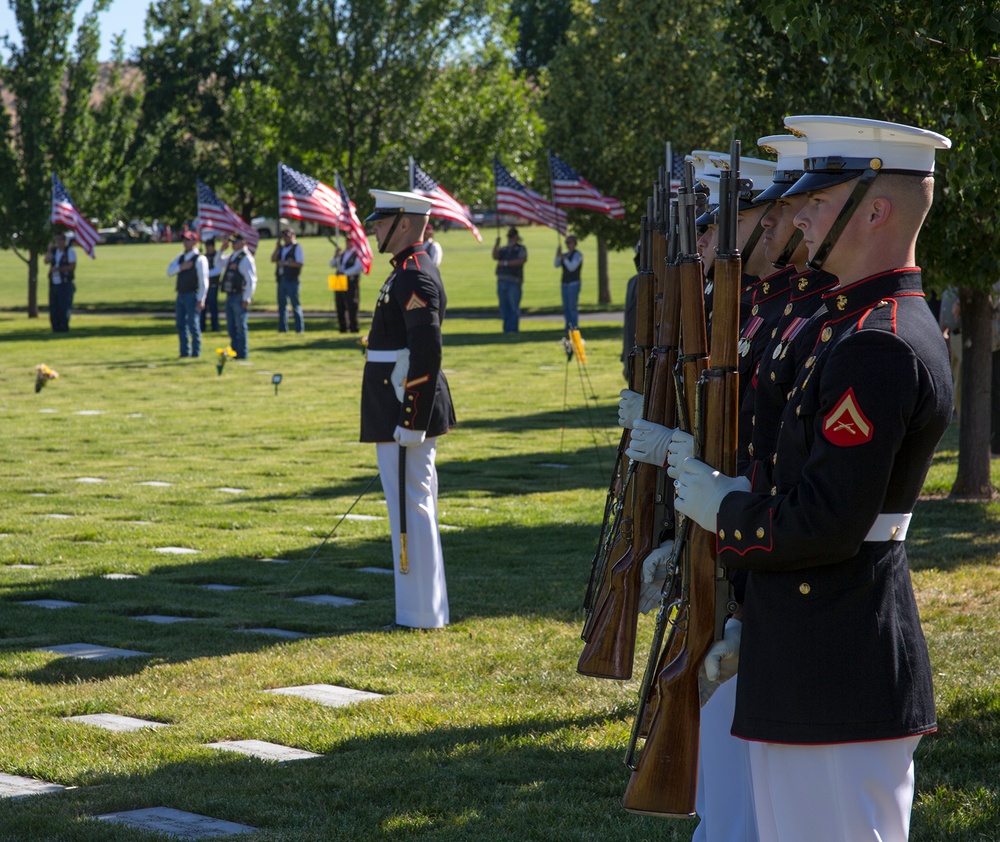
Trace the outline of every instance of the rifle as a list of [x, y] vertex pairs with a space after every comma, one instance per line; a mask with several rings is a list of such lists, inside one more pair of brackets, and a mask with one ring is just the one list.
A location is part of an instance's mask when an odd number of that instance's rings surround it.
[[[655, 495], [655, 475], [641, 469], [647, 466], [632, 462], [624, 480], [623, 501], [617, 514], [618, 528], [613, 537], [597, 581], [594, 608], [585, 625], [583, 635], [585, 643], [578, 662], [578, 672], [595, 677], [627, 679], [632, 675], [642, 564], [646, 555], [637, 558], [635, 519], [638, 512], [642, 526], [643, 506], [650, 506]], [[630, 388], [648, 395], [654, 335], [654, 312], [655, 278], [651, 267], [652, 233], [654, 218], [653, 198], [647, 201], [647, 215], [643, 217], [640, 245], [640, 269], [637, 281], [637, 312], [636, 347], [632, 361]]]
[[[725, 571], [716, 563], [714, 534], [686, 522], [687, 542], [675, 541], [675, 558], [680, 564], [679, 596], [666, 591], [679, 587], [667, 581], [657, 621], [658, 627], [643, 683], [644, 697], [639, 700], [642, 715], [654, 684], [657, 696], [642, 751], [633, 765], [634, 745], [644, 722], [638, 717], [627, 761], [632, 771], [623, 802], [627, 811], [685, 818], [694, 813], [697, 778], [700, 717], [699, 671], [712, 640], [721, 639], [726, 611], [733, 610]], [[739, 183], [739, 141], [734, 141], [731, 151], [732, 165], [720, 188], [720, 228], [717, 252], [711, 357], [706, 354], [702, 267], [694, 242], [693, 165], [686, 165], [685, 184], [680, 196], [681, 276], [683, 413], [694, 420], [695, 456], [723, 472], [735, 472], [738, 359], [739, 299], [741, 262], [736, 243], [736, 219]], [[661, 655], [662, 628], [672, 615], [671, 625], [684, 631], [679, 645], [672, 633], [668, 651]], [[655, 682], [649, 674], [650, 665], [656, 672]]]

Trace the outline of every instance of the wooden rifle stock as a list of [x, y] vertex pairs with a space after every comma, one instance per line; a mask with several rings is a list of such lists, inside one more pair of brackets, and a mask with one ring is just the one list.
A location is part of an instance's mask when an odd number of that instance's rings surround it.
[[[698, 672], [711, 641], [714, 622], [714, 565], [708, 567], [707, 575], [696, 575], [695, 561], [703, 555], [706, 543], [714, 553], [714, 536], [689, 524], [690, 533], [685, 547], [681, 588], [682, 605], [678, 625], [684, 629], [684, 637], [664, 666], [657, 665], [658, 672], [655, 681], [656, 705], [648, 722], [646, 740], [627, 787], [623, 802], [628, 811], [668, 816], [687, 816], [693, 813], [697, 776], [700, 700]], [[684, 354], [680, 359], [687, 419], [696, 419], [696, 385], [708, 361], [708, 352], [705, 328], [704, 291], [700, 259], [683, 260], [680, 267], [681, 329]], [[707, 598], [709, 611], [702, 608]], [[703, 632], [707, 622], [707, 639]]]
[[[648, 480], [633, 463], [627, 472], [619, 533], [613, 538], [608, 558], [612, 566], [598, 588], [593, 610], [584, 627], [584, 646], [578, 661], [578, 672], [590, 676], [623, 680], [630, 678], [632, 674], [641, 579], [641, 559], [636, 565], [634, 550], [634, 515], [638, 507], [638, 500], [648, 495]], [[647, 244], [644, 264], [637, 278], [636, 345], [629, 387], [646, 395], [655, 327], [655, 278], [648, 265], [648, 219], [644, 224], [644, 238]]]
[[[684, 639], [673, 658], [668, 651], [656, 665], [656, 705], [649, 720], [645, 743], [630, 779], [623, 801], [625, 808], [633, 812], [680, 817], [694, 814], [697, 783], [700, 726], [699, 671], [709, 648], [722, 631], [717, 602], [729, 593], [724, 571], [717, 567], [715, 534], [690, 521], [681, 579], [681, 600], [678, 623], [684, 630]], [[735, 226], [720, 221], [720, 246], [716, 261], [712, 353], [709, 361], [705, 339], [704, 303], [700, 261], [690, 260], [681, 266], [684, 414], [694, 420], [695, 456], [730, 476], [735, 472], [740, 269], [739, 254], [735, 247]], [[722, 192], [723, 204], [720, 213], [735, 221], [736, 187]], [[732, 171], [738, 183], [739, 141], [734, 142]], [[690, 221], [685, 234], [681, 233], [685, 254], [691, 255]], [[690, 168], [686, 174], [686, 188], [693, 183]]]

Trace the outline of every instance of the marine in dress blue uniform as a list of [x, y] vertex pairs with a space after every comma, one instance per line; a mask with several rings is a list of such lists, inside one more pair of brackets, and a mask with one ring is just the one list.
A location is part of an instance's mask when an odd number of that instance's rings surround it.
[[924, 299], [914, 258], [917, 234], [930, 204], [934, 151], [951, 145], [942, 135], [908, 126], [853, 118], [816, 116], [786, 118], [786, 127], [808, 139], [804, 175], [793, 189], [809, 195], [797, 218], [814, 269], [827, 268], [841, 283], [825, 295], [829, 315], [796, 381], [783, 414], [773, 459], [774, 483], [769, 492], [753, 493], [746, 479], [723, 476], [689, 458], [677, 473], [677, 509], [717, 534], [719, 558], [729, 567], [748, 570], [734, 734], [751, 742], [751, 764], [760, 837], [777, 842], [853, 842], [858, 839], [906, 840], [915, 778], [912, 756], [921, 735], [935, 730], [931, 671], [908, 571], [903, 538], [935, 448], [951, 417], [951, 380], [947, 351]]
[[[446, 296], [437, 268], [422, 242], [431, 204], [427, 198], [410, 193], [371, 190], [377, 209], [366, 221], [373, 222], [380, 252], [391, 252], [393, 270], [379, 292], [368, 337], [361, 406], [361, 441], [375, 443], [392, 532], [397, 626], [435, 629], [449, 623], [449, 608], [437, 513], [438, 484], [435, 463], [437, 438], [456, 424], [448, 383], [441, 369], [442, 351], [441, 325], [446, 311]], [[405, 568], [401, 563], [400, 449], [404, 449], [407, 559]]]

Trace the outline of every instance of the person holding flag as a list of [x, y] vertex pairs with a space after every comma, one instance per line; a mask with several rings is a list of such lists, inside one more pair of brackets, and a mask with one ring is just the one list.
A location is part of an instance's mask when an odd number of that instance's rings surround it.
[[375, 443], [380, 476], [387, 504], [392, 534], [396, 604], [395, 627], [439, 628], [449, 624], [449, 611], [442, 549], [437, 518], [437, 475], [435, 465], [437, 439], [456, 424], [448, 383], [441, 368], [442, 352], [441, 328], [447, 300], [440, 276], [422, 243], [431, 205], [430, 199], [413, 193], [370, 190], [377, 207], [366, 221], [373, 223], [380, 253], [390, 253], [393, 270], [379, 292], [368, 337], [361, 400], [361, 441]]
[[334, 296], [340, 333], [359, 333], [358, 318], [360, 295], [359, 283], [363, 267], [357, 249], [348, 242], [346, 249], [341, 249], [339, 243], [335, 247], [335, 253], [330, 262], [330, 266], [337, 272], [347, 277], [347, 288], [343, 290], [335, 289]]
[[53, 332], [68, 332], [71, 311], [75, 290], [75, 272], [77, 259], [75, 251], [68, 241], [66, 231], [58, 231], [55, 236], [55, 241], [50, 246], [43, 261], [51, 267], [49, 271], [49, 315]]

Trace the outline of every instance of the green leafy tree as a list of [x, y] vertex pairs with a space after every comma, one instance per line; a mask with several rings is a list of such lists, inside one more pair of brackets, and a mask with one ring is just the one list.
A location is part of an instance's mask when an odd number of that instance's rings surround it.
[[511, 0], [510, 9], [511, 22], [516, 24], [517, 36], [514, 58], [516, 70], [534, 76], [549, 63], [564, 40], [573, 18], [572, 0]]
[[831, 68], [831, 84], [850, 84], [872, 93], [868, 102], [878, 102], [879, 110], [865, 108], [858, 115], [893, 120], [940, 131], [951, 137], [952, 149], [938, 154], [935, 203], [918, 243], [918, 258], [931, 285], [939, 289], [952, 284], [959, 289], [962, 312], [963, 369], [959, 467], [953, 497], [990, 497], [994, 493], [990, 480], [990, 359], [992, 340], [990, 289], [1000, 278], [1000, 223], [996, 215], [1000, 152], [1000, 8], [991, 0], [973, 0], [961, 3], [939, 0], [904, 5], [893, 0], [848, 0], [832, 4], [801, 0], [762, 0], [761, 10], [800, 53], [820, 55]]
[[249, 20], [242, 6], [230, 0], [163, 0], [150, 7], [146, 20], [146, 43], [139, 51], [138, 64], [146, 87], [140, 137], [159, 137], [154, 154], [142, 171], [142, 185], [137, 194], [137, 205], [145, 215], [176, 222], [193, 217], [196, 209], [196, 178], [199, 174], [248, 220], [259, 208], [263, 194], [275, 192], [274, 144], [281, 133], [281, 111], [278, 92], [262, 75], [248, 35]]
[[[718, 146], [731, 136], [732, 124], [719, 118], [725, 112], [712, 106], [724, 97], [713, 50], [721, 37], [713, 2], [686, 0], [667, 5], [653, 0], [598, 0], [575, 7], [577, 14], [542, 78], [544, 97], [539, 110], [546, 123], [545, 144], [605, 194], [619, 198], [626, 207], [626, 219], [620, 222], [599, 214], [571, 212], [571, 226], [583, 235], [593, 234], [613, 248], [633, 246], [638, 238], [638, 226], [659, 167], [664, 166], [667, 141], [677, 153]], [[599, 278], [599, 302], [611, 301], [606, 270]], [[547, 172], [547, 160], [538, 160], [539, 172]]]
[[[0, 244], [13, 248], [28, 269], [28, 316], [38, 317], [38, 259], [50, 241], [51, 173], [60, 172], [78, 203], [86, 209], [89, 202], [110, 202], [109, 195], [121, 192], [120, 185], [100, 182], [104, 173], [112, 173], [115, 160], [109, 135], [114, 126], [99, 119], [101, 111], [90, 103], [99, 72], [97, 57], [99, 42], [98, 13], [108, 8], [109, 0], [96, 0], [78, 28], [75, 49], [69, 47], [79, 0], [20, 0], [11, 3], [20, 37], [18, 45], [5, 36], [2, 43], [7, 55], [0, 69], [0, 80], [14, 98], [14, 121], [6, 114], [0, 120], [3, 147], [0, 151], [0, 176], [4, 196], [0, 210], [5, 222]], [[116, 114], [118, 129], [128, 124], [127, 113]]]

